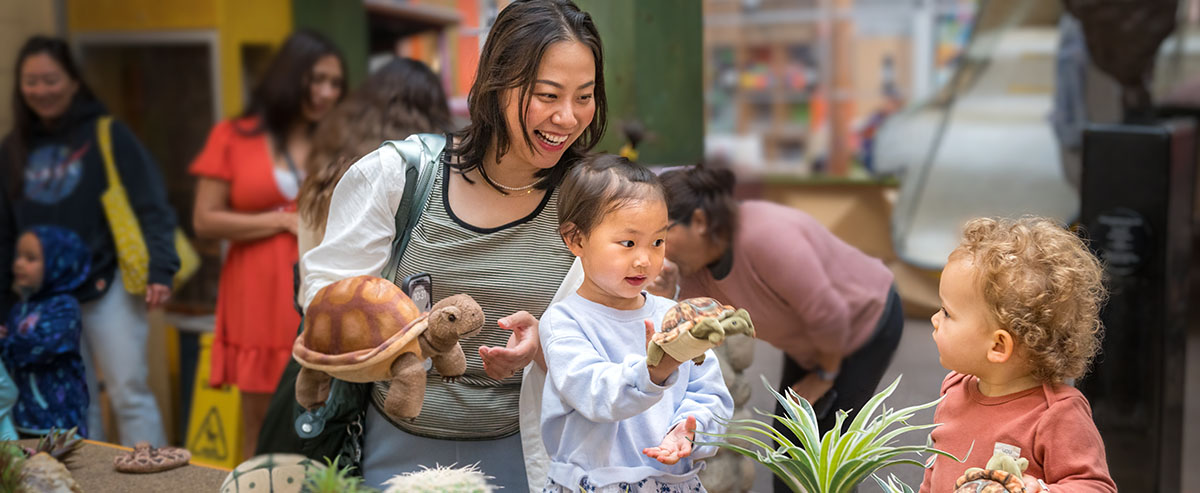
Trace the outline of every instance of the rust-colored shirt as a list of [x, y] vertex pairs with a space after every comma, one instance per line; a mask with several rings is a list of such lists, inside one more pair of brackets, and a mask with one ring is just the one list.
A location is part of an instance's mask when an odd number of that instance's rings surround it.
[[1108, 471], [1102, 439], [1093, 421], [1089, 402], [1077, 389], [1066, 385], [1047, 384], [1004, 396], [992, 397], [983, 395], [974, 376], [952, 372], [943, 381], [941, 392], [945, 397], [935, 410], [934, 423], [943, 423], [931, 433], [934, 447], [966, 459], [962, 464], [940, 455], [935, 459], [932, 467], [926, 470], [920, 493], [953, 493], [955, 481], [970, 467], [985, 467], [997, 448], [1007, 447], [1029, 461], [1029, 465], [1024, 474], [1043, 479], [1054, 493], [1079, 492], [1117, 492], [1116, 486]]

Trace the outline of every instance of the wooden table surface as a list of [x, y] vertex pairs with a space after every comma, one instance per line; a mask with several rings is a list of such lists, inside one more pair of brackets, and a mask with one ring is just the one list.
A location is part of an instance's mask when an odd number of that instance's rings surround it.
[[[195, 492], [212, 493], [217, 491], [229, 471], [214, 467], [194, 463], [166, 471], [148, 474], [130, 474], [117, 472], [113, 466], [113, 460], [116, 456], [133, 449], [108, 443], [86, 440], [67, 462], [68, 468], [75, 480], [85, 492], [154, 492], [187, 493]], [[37, 440], [20, 440], [21, 445], [31, 447], [35, 445]]]

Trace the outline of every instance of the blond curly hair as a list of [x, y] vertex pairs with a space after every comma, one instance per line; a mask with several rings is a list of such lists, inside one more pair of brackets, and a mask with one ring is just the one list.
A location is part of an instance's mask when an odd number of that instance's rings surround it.
[[1103, 329], [1098, 313], [1106, 297], [1101, 263], [1088, 249], [1084, 241], [1052, 220], [1038, 217], [1024, 217], [1017, 220], [982, 218], [969, 221], [964, 228], [963, 241], [951, 255], [951, 259], [970, 259], [976, 268], [976, 279], [994, 322], [1012, 334], [1018, 343], [1018, 351], [1029, 363], [1032, 375], [1040, 382], [1057, 383], [1084, 376], [1099, 349]]

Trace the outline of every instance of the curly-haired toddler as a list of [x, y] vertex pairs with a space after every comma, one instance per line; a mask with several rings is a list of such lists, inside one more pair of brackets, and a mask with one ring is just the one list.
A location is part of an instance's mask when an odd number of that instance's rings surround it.
[[944, 457], [935, 459], [926, 471], [920, 493], [954, 491], [955, 481], [969, 467], [984, 467], [997, 450], [1029, 461], [1024, 477], [1027, 492], [1117, 492], [1106, 463], [1104, 446], [1085, 397], [1067, 382], [1083, 377], [1098, 349], [1101, 330], [1099, 311], [1105, 297], [1101, 265], [1080, 238], [1049, 219], [1026, 217], [1018, 220], [977, 218], [966, 225], [962, 242], [950, 255], [940, 280], [941, 309], [932, 317], [933, 333], [941, 364], [950, 371], [940, 388], [944, 398], [937, 408], [933, 421], [943, 424], [930, 434], [935, 447], [967, 459], [962, 464]]

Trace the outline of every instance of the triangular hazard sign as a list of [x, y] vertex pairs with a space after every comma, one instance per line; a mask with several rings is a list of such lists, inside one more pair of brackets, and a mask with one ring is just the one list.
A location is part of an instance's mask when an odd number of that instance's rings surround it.
[[229, 451], [220, 415], [215, 407], [210, 407], [201, 424], [189, 442], [189, 449], [198, 456], [212, 460], [223, 461], [227, 459]]

